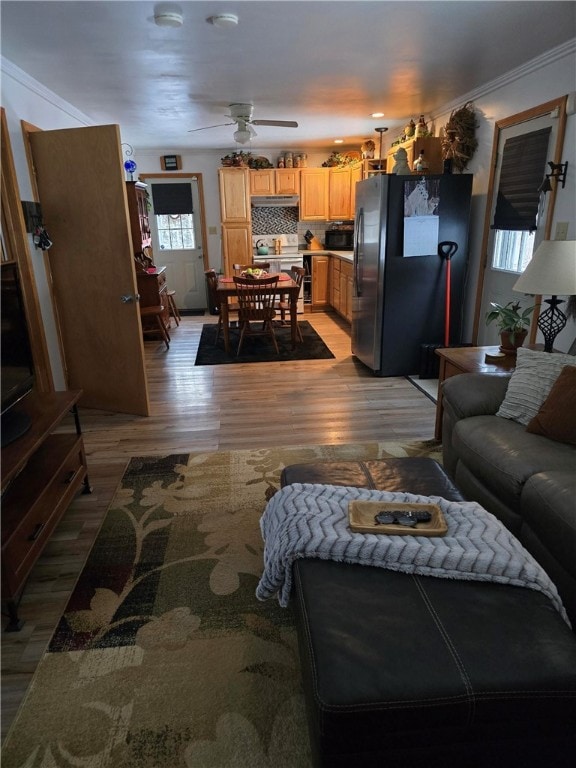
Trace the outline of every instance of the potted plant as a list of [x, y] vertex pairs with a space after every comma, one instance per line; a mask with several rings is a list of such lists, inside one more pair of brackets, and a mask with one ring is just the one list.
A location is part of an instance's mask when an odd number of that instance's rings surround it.
[[523, 310], [519, 302], [511, 302], [504, 305], [493, 302], [490, 304], [493, 309], [486, 313], [485, 320], [487, 325], [496, 320], [500, 332], [501, 342], [501, 351], [507, 354], [515, 354], [517, 348], [522, 346], [528, 332], [528, 328], [531, 322], [530, 316], [535, 307], [533, 306]]

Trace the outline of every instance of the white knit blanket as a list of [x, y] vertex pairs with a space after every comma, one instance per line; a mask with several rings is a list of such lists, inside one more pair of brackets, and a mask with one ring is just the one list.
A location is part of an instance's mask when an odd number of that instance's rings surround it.
[[[548, 596], [568, 624], [568, 619], [556, 588], [540, 565], [496, 517], [474, 502], [452, 502], [440, 497], [428, 497], [399, 492], [395, 493], [342, 486], [294, 483], [283, 488], [274, 495], [267, 505], [260, 522], [264, 543], [264, 571], [256, 591], [257, 599], [264, 600], [277, 593], [280, 606], [287, 607], [292, 584], [292, 562], [298, 558], [316, 558], [383, 567], [390, 570], [435, 577], [494, 582], [539, 590]], [[444, 514], [449, 531], [442, 537], [353, 533], [348, 526], [348, 502], [357, 500], [436, 503]]]

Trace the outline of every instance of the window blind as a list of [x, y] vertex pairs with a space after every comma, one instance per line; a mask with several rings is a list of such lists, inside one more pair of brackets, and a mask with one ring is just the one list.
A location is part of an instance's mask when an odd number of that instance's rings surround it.
[[174, 183], [168, 184], [154, 183], [152, 186], [152, 194], [154, 215], [163, 215], [189, 214], [193, 212], [192, 201], [192, 191], [190, 183]]
[[525, 231], [532, 231], [536, 229], [540, 195], [539, 188], [544, 178], [551, 127], [507, 139], [504, 146], [494, 222], [492, 228], [500, 230]]

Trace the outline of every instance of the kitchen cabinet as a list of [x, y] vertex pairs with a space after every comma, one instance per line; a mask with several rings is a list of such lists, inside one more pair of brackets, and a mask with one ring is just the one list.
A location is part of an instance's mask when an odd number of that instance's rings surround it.
[[359, 163], [352, 166], [348, 166], [340, 168], [331, 168], [329, 174], [329, 194], [328, 217], [331, 220], [349, 220], [354, 218], [355, 210], [355, 188], [356, 182], [360, 180], [362, 176], [362, 165]]
[[431, 174], [439, 174], [443, 173], [442, 143], [440, 137], [423, 137], [410, 139], [404, 143], [393, 146], [388, 151], [386, 157], [386, 173], [392, 173], [395, 164], [394, 153], [401, 147], [405, 149], [407, 154], [407, 161], [411, 171], [414, 166], [414, 162], [418, 157], [421, 151], [424, 151], [424, 158], [428, 164], [427, 172]]
[[300, 171], [300, 220], [304, 221], [309, 220], [320, 220], [325, 221], [328, 217], [329, 181], [329, 168], [307, 168]]
[[[90, 493], [85, 454], [76, 404], [83, 393], [79, 390], [44, 393], [32, 392], [23, 399], [18, 407], [26, 413], [31, 421], [31, 428], [17, 440], [2, 448], [2, 524], [1, 528], [2, 578], [2, 599], [7, 601], [10, 620], [7, 631], [18, 631], [21, 626], [17, 612], [16, 598], [23, 588], [30, 571], [46, 545], [51, 534], [82, 484], [84, 493]], [[74, 426], [65, 424], [71, 411], [74, 417]]]
[[151, 235], [149, 223], [149, 214], [147, 185], [141, 182], [135, 181], [126, 181], [129, 221], [134, 255], [143, 252], [144, 248], [151, 246]]
[[311, 259], [312, 263], [311, 271], [312, 273], [312, 300], [311, 307], [312, 311], [321, 310], [325, 309], [330, 303], [329, 284], [330, 286], [329, 275], [330, 256], [322, 254], [314, 254]]
[[263, 169], [261, 170], [250, 170], [250, 193], [252, 196], [263, 195], [298, 195], [300, 190], [300, 169]]
[[331, 305], [336, 312], [349, 322], [351, 322], [352, 316], [352, 299], [353, 267], [352, 263], [333, 255], [330, 258], [330, 301]]
[[219, 168], [219, 177], [221, 219], [222, 223], [250, 223], [251, 219], [250, 194], [250, 185], [249, 168]]
[[225, 275], [229, 276], [233, 274], [232, 264], [237, 263], [250, 263], [252, 258], [250, 191], [250, 173], [248, 169], [242, 168], [220, 168], [219, 177], [222, 235], [222, 268]]
[[260, 170], [250, 170], [249, 174], [250, 180], [250, 195], [272, 195], [276, 194], [276, 182], [274, 169], [264, 169]]
[[251, 228], [250, 224], [236, 224], [232, 223], [228, 224], [222, 223], [222, 246], [223, 260], [222, 265], [223, 271], [226, 276], [231, 276], [234, 274], [233, 263], [249, 264], [253, 261]]
[[300, 192], [300, 169], [277, 169], [275, 172], [276, 194], [291, 194], [298, 195]]

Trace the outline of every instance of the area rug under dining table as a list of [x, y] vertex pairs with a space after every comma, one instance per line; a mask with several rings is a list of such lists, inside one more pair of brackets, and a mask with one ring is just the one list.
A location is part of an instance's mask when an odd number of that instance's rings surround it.
[[263, 569], [263, 545], [258, 523], [267, 503], [280, 486], [280, 472], [287, 464], [323, 460], [365, 460], [389, 456], [439, 456], [438, 445], [432, 442], [313, 446], [131, 458], [63, 615], [36, 672], [26, 698], [5, 742], [2, 768], [229, 768], [307, 768], [311, 766], [295, 628], [290, 609], [281, 609], [275, 599], [259, 602], [254, 593]]
[[298, 325], [302, 334], [302, 339], [293, 350], [291, 339], [291, 329], [289, 323], [285, 326], [276, 325], [274, 329], [279, 349], [278, 355], [270, 338], [266, 337], [246, 337], [239, 357], [236, 353], [240, 333], [236, 329], [231, 330], [231, 336], [232, 348], [229, 354], [225, 351], [221, 331], [218, 343], [216, 343], [217, 323], [204, 324], [195, 363], [196, 366], [241, 363], [249, 363], [322, 359], [328, 359], [336, 357], [308, 321], [299, 321]]

